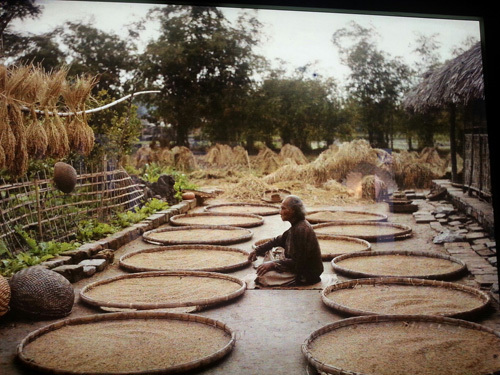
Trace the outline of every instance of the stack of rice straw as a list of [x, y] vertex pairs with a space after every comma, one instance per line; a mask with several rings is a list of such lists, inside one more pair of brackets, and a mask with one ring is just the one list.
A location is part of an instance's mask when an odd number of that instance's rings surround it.
[[[71, 83], [68, 79], [68, 68], [47, 72], [37, 66], [31, 65], [15, 66], [7, 67], [0, 64], [0, 170], [4, 169], [14, 176], [21, 176], [27, 172], [29, 159], [42, 159], [46, 157], [60, 159], [68, 155], [71, 149], [87, 156], [92, 149], [94, 142], [94, 133], [88, 124], [84, 113], [86, 101], [90, 98], [90, 92], [97, 82], [96, 77], [88, 76], [76, 77]], [[65, 125], [57, 111], [66, 111], [80, 113], [68, 117], [68, 121]]]

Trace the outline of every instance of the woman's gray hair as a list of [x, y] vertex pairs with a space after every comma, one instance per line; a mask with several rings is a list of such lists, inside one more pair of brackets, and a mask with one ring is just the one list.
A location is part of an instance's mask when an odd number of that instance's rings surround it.
[[304, 205], [301, 199], [297, 196], [293, 195], [288, 195], [284, 200], [289, 208], [291, 208], [294, 213], [294, 217], [297, 219], [301, 219], [301, 220], [305, 219], [306, 214], [306, 210]]

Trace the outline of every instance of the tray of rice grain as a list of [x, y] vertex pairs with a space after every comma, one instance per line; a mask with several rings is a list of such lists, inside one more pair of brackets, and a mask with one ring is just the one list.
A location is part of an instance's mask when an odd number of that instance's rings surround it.
[[386, 222], [367, 222], [345, 221], [339, 221], [335, 222], [330, 222], [311, 225], [317, 234], [322, 235], [334, 235], [347, 236], [362, 239], [373, 242], [382, 241], [390, 241], [406, 239], [412, 236], [412, 228], [406, 225]]
[[[371, 244], [367, 241], [360, 239], [345, 236], [323, 235], [317, 235], [318, 242], [320, 246], [322, 261], [328, 261], [339, 255], [351, 253], [371, 250]], [[273, 238], [266, 238], [256, 241], [252, 246], [254, 248], [272, 239]]]
[[232, 226], [212, 225], [189, 226], [166, 227], [154, 229], [143, 233], [143, 241], [158, 245], [196, 244], [226, 245], [243, 242], [251, 239], [254, 233], [247, 228], [236, 227]]
[[232, 226], [237, 227], [246, 228], [259, 226], [263, 224], [263, 219], [261, 216], [252, 214], [242, 214], [222, 213], [203, 212], [199, 213], [192, 213], [175, 215], [170, 218], [170, 224], [174, 226], [193, 226], [216, 225]]
[[453, 318], [428, 315], [372, 315], [343, 319], [327, 325], [313, 332], [302, 345], [302, 351], [308, 362], [318, 371], [340, 375], [360, 375], [364, 374], [391, 375], [409, 374], [414, 375], [481, 375], [497, 373], [500, 369], [500, 333], [480, 324]]
[[333, 268], [336, 273], [352, 278], [400, 277], [430, 279], [437, 280], [447, 280], [456, 279], [466, 274], [467, 270], [466, 264], [460, 259], [446, 255], [441, 254], [428, 251], [413, 251], [396, 250], [392, 251], [374, 251], [358, 253], [345, 254], [334, 258], [331, 262]]
[[81, 300], [90, 305], [107, 309], [131, 309], [140, 310], [194, 306], [202, 308], [233, 300], [243, 294], [246, 288], [245, 282], [235, 277], [220, 273], [195, 271], [163, 271], [161, 272], [145, 272], [121, 275], [98, 281], [90, 284], [81, 289], [80, 294]]
[[442, 281], [411, 278], [368, 278], [347, 281], [328, 286], [322, 290], [322, 301], [329, 307], [341, 313], [354, 316], [367, 315], [434, 315], [458, 318], [473, 318], [480, 315], [490, 306], [491, 298], [488, 294], [479, 289], [466, 286], [461, 284]]
[[332, 222], [342, 221], [365, 222], [372, 222], [387, 221], [387, 215], [378, 213], [367, 212], [361, 211], [337, 210], [318, 210], [314, 211], [311, 211], [306, 214], [306, 220], [313, 224], [325, 223]]
[[18, 345], [17, 356], [23, 366], [34, 371], [53, 374], [174, 374], [201, 369], [227, 356], [235, 346], [235, 333], [225, 324], [216, 320], [193, 314], [185, 314], [162, 312], [135, 312], [100, 314], [62, 320], [43, 327], [28, 334]]
[[119, 266], [123, 269], [132, 272], [171, 271], [196, 271], [219, 272], [230, 272], [250, 265], [247, 252], [238, 248], [213, 245], [172, 245], [170, 246], [162, 246], [144, 249], [129, 253], [122, 256], [119, 261]]
[[232, 213], [239, 214], [237, 213], [253, 214], [263, 216], [267, 216], [277, 214], [279, 215], [280, 207], [270, 204], [248, 203], [228, 203], [224, 204], [216, 204], [210, 205], [205, 207], [204, 210], [208, 212], [227, 213]]

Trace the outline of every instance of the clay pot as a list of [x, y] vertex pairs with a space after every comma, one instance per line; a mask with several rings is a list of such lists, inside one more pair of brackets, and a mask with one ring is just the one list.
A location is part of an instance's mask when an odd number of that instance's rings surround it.
[[57, 188], [64, 193], [68, 194], [72, 192], [76, 186], [77, 180], [77, 174], [75, 169], [70, 165], [66, 163], [62, 162], [57, 162], [54, 167], [54, 182]]
[[185, 200], [190, 200], [195, 199], [195, 194], [192, 192], [186, 192], [182, 194], [182, 199]]

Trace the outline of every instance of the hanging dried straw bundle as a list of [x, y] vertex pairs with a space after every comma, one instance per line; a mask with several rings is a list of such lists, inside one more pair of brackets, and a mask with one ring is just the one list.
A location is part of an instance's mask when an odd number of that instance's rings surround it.
[[25, 85], [24, 100], [26, 104], [30, 109], [29, 115], [25, 117], [26, 131], [26, 136], [29, 141], [27, 144], [28, 155], [33, 158], [41, 158], [45, 156], [48, 142], [46, 132], [35, 111], [35, 107], [39, 102], [40, 92], [44, 91], [45, 85], [44, 75], [41, 69], [32, 66]]
[[85, 112], [85, 102], [89, 97], [92, 89], [97, 83], [97, 77], [87, 76], [82, 76], [76, 78], [72, 85], [69, 84], [65, 85], [62, 91], [62, 95], [70, 111], [75, 112], [84, 112], [81, 114], [77, 114], [68, 118], [67, 131], [70, 148], [75, 150], [84, 155], [88, 155], [94, 146], [94, 135], [93, 131], [88, 124]]

